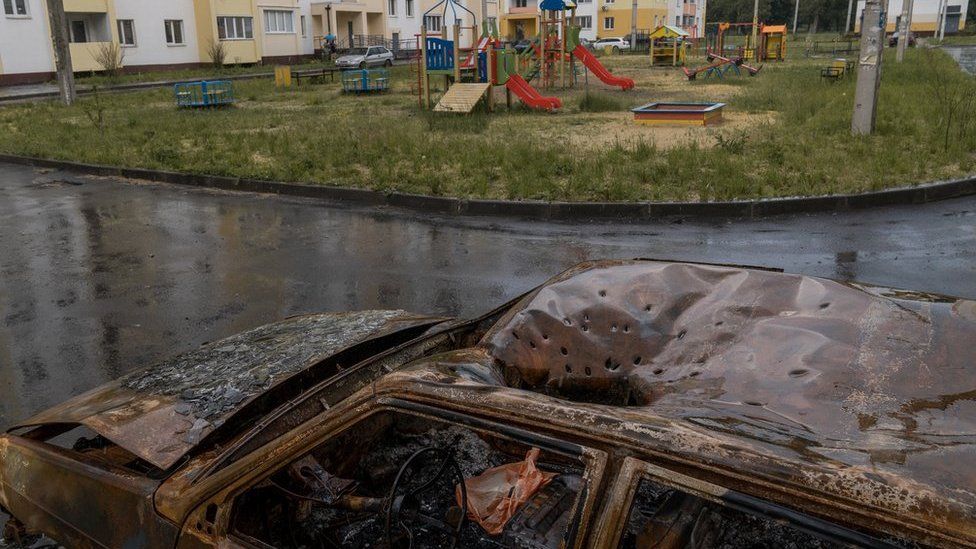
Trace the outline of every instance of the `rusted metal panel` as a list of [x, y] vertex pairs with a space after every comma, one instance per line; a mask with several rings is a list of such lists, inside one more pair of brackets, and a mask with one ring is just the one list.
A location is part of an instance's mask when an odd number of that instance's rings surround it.
[[120, 547], [172, 548], [179, 531], [175, 525], [161, 518], [153, 511], [152, 494], [159, 483], [122, 469], [88, 463], [76, 454], [45, 444], [18, 437], [9, 436], [0, 440], [0, 487], [6, 508], [32, 532], [47, 534], [66, 546], [82, 548], [95, 547], [115, 548]]
[[157, 467], [167, 469], [255, 398], [280, 383], [343, 349], [360, 342], [406, 328], [434, 323], [439, 320], [399, 311], [362, 311], [301, 316], [251, 330], [204, 346], [98, 388], [39, 414], [14, 428], [51, 423], [80, 423]]
[[[735, 485], [820, 512], [830, 500], [837, 518], [875, 515], [881, 528], [910, 528], [933, 543], [976, 542], [976, 379], [971, 374], [976, 357], [976, 308], [972, 301], [844, 284], [816, 278], [736, 268], [653, 262], [603, 262], [582, 265], [552, 280], [511, 310], [484, 338], [481, 352], [464, 351], [396, 373], [381, 382], [384, 387], [471, 410], [538, 424], [543, 430], [561, 423], [582, 436], [595, 436], [693, 466], [718, 468]], [[506, 381], [499, 385], [491, 375], [467, 373], [497, 366]]]

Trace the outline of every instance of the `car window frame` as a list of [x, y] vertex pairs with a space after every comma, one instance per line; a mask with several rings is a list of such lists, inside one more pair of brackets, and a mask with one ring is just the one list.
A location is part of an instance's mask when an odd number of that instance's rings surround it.
[[[302, 436], [303, 443], [292, 448], [273, 461], [266, 461], [247, 481], [218, 489], [217, 494], [195, 506], [183, 522], [180, 536], [213, 535], [215, 544], [226, 543], [259, 548], [269, 547], [266, 543], [235, 531], [233, 527], [234, 504], [238, 497], [282, 469], [294, 460], [308, 453], [329, 439], [379, 414], [396, 413], [423, 417], [472, 429], [490, 432], [494, 436], [541, 447], [547, 451], [577, 458], [583, 465], [583, 486], [574, 504], [573, 513], [579, 518], [571, 523], [568, 535], [573, 541], [566, 549], [581, 549], [585, 547], [598, 518], [599, 503], [604, 496], [601, 486], [607, 470], [609, 454], [592, 446], [586, 446], [550, 436], [537, 434], [512, 424], [504, 424], [476, 416], [394, 398], [390, 398], [381, 403], [373, 401], [365, 411], [362, 407], [354, 407], [346, 413], [359, 411], [354, 418], [336, 423], [323, 418], [332, 414], [328, 409], [284, 436], [291, 435], [309, 425], [314, 425], [307, 436]], [[218, 507], [211, 520], [202, 518], [208, 516], [207, 509], [214, 505]], [[278, 444], [281, 439], [276, 439], [268, 445]], [[240, 464], [234, 464], [229, 469], [237, 468]]]
[[[593, 547], [615, 548], [619, 546], [641, 480], [647, 479], [717, 504], [757, 516], [767, 516], [774, 520], [781, 520], [800, 530], [824, 539], [852, 543], [851, 547], [872, 547], [895, 549], [896, 545], [886, 543], [880, 539], [775, 503], [751, 496], [629, 456], [624, 458], [621, 468], [609, 487], [598, 518], [595, 523]], [[756, 509], [749, 504], [761, 504], [764, 509]], [[790, 517], [804, 521], [791, 520], [783, 517]]]

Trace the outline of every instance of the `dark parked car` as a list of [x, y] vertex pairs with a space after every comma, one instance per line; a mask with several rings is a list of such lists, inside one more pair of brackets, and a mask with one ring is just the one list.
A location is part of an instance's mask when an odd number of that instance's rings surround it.
[[[888, 43], [889, 47], [897, 47], [898, 37], [901, 31], [895, 31], [889, 36]], [[913, 33], [909, 32], [908, 35], [908, 47], [915, 47], [916, 43], [915, 37]]]
[[[845, 283], [756, 268], [637, 260], [592, 262], [576, 266], [511, 302], [472, 320], [453, 320], [385, 310], [301, 316], [239, 334], [121, 378], [28, 419], [0, 438], [0, 505], [15, 517], [6, 531], [20, 535], [41, 532], [71, 547], [600, 547], [959, 547], [976, 545], [976, 303], [942, 296]], [[507, 512], [493, 535], [485, 531], [480, 504], [491, 496]], [[496, 474], [498, 467], [520, 472], [517, 483]]]

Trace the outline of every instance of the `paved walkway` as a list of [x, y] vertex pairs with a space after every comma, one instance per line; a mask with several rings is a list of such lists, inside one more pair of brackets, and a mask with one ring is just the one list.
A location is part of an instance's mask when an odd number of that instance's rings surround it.
[[976, 76], [976, 45], [970, 46], [942, 46], [943, 50], [956, 60], [965, 71]]
[[976, 197], [916, 206], [757, 220], [699, 222], [675, 219], [642, 224], [573, 224], [485, 219], [443, 218], [400, 211], [342, 207], [310, 200], [101, 179], [0, 164], [0, 379], [0, 427], [141, 366], [245, 329], [298, 313], [368, 308], [401, 308], [427, 313], [468, 316], [478, 314], [527, 290], [573, 264], [587, 259], [649, 257], [774, 266], [795, 272], [976, 298]]

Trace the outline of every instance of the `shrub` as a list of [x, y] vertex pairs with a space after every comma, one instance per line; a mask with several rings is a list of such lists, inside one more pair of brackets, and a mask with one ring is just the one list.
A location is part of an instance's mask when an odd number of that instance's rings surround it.
[[216, 40], [210, 40], [210, 41], [207, 51], [214, 68], [219, 69], [223, 68], [227, 56], [227, 52], [223, 42]]
[[111, 81], [115, 79], [120, 75], [123, 64], [125, 54], [125, 50], [117, 42], [106, 42], [99, 45], [96, 50], [94, 55], [94, 59], [107, 75]]

